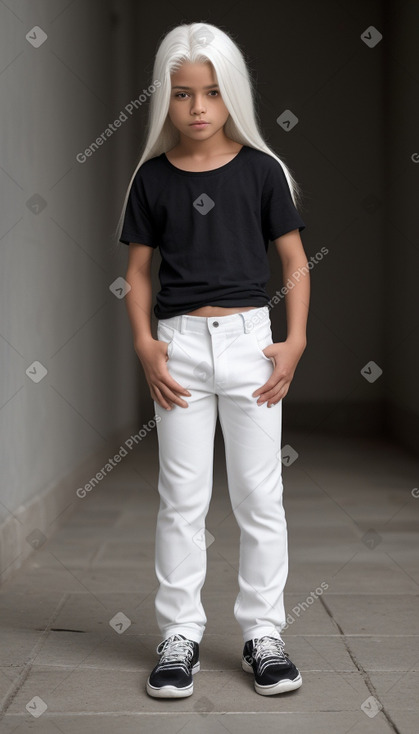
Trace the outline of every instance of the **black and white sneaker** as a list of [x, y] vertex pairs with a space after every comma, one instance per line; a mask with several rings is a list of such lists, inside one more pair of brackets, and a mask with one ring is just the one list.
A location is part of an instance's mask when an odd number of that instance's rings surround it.
[[245, 672], [254, 673], [254, 685], [256, 692], [262, 695], [272, 695], [287, 692], [298, 688], [303, 684], [300, 672], [289, 659], [284, 651], [285, 645], [283, 639], [267, 636], [246, 641], [243, 651], [242, 668]]
[[200, 670], [199, 655], [199, 643], [188, 639], [180, 634], [175, 634], [161, 642], [156, 649], [157, 653], [161, 655], [160, 661], [153, 669], [146, 683], [146, 691], [151, 697], [174, 698], [190, 696], [193, 692], [193, 680], [192, 675]]

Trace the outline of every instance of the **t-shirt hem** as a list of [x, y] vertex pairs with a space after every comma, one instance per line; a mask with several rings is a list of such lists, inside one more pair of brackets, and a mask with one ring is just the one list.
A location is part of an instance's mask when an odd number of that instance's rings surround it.
[[129, 245], [131, 243], [141, 244], [152, 247], [154, 249], [158, 246], [154, 244], [147, 238], [136, 234], [127, 234], [120, 238], [119, 240], [121, 243]]
[[156, 304], [154, 311], [157, 320], [166, 319], [176, 316], [186, 314], [191, 311], [207, 306], [216, 306], [236, 308], [248, 306], [262, 307], [268, 304], [270, 298], [266, 297], [267, 298], [249, 299], [242, 299], [238, 302], [233, 302], [222, 299], [218, 299], [217, 302], [208, 302], [184, 306], [178, 310], [167, 312], [160, 310]]
[[282, 231], [278, 234], [273, 235], [275, 236], [270, 236], [270, 238], [269, 238], [271, 242], [280, 237], [284, 235], [297, 229], [301, 232], [301, 231], [307, 227], [304, 223], [303, 225], [299, 225], [291, 226], [291, 225], [284, 230], [286, 231]]

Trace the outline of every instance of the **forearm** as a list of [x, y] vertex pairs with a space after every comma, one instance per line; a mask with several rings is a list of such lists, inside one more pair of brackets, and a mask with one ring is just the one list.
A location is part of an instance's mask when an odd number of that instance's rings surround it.
[[131, 287], [125, 298], [126, 306], [132, 330], [134, 347], [136, 351], [140, 351], [142, 347], [153, 339], [151, 329], [152, 284], [149, 272], [145, 272], [128, 268], [125, 278]]
[[[309, 271], [307, 267], [307, 259], [303, 256], [299, 255], [294, 258], [287, 259], [283, 264], [283, 276], [284, 284], [287, 288], [285, 299], [287, 323], [287, 342], [292, 342], [305, 348], [306, 344], [306, 334], [310, 294], [310, 280]], [[292, 284], [290, 288], [289, 280]]]

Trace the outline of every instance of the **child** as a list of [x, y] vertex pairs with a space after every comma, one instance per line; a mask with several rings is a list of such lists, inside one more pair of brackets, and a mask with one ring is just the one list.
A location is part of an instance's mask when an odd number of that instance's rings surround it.
[[[258, 129], [253, 106], [251, 80], [241, 52], [229, 35], [211, 24], [194, 23], [177, 26], [164, 37], [157, 52], [153, 74], [148, 135], [144, 151], [129, 185], [119, 224], [118, 239], [129, 247], [127, 307], [133, 333], [134, 347], [144, 370], [158, 420], [160, 508], [157, 516], [155, 566], [159, 587], [155, 600], [157, 622], [163, 638], [157, 649], [160, 659], [147, 680], [146, 689], [149, 696], [175, 698], [193, 694], [193, 674], [199, 670], [199, 647], [207, 619], [199, 596], [206, 576], [205, 520], [212, 493], [213, 443], [217, 414], [223, 432], [230, 499], [240, 531], [239, 591], [233, 611], [243, 635], [242, 669], [253, 674], [255, 692], [266, 696], [296, 689], [303, 683], [299, 671], [286, 655], [280, 632], [286, 624], [283, 596], [288, 571], [287, 528], [282, 502], [281, 443], [282, 404], [305, 346], [310, 279], [304, 276], [290, 286], [289, 281], [296, 270], [309, 272], [299, 232], [306, 227], [295, 206], [297, 185], [284, 163], [268, 148]], [[288, 328], [286, 341], [273, 343], [266, 285], [270, 275], [267, 254], [268, 242], [272, 240], [282, 261]], [[153, 249], [159, 247], [162, 258], [159, 273], [161, 289], [156, 298], [157, 340], [152, 337], [150, 323], [152, 296], [150, 271]]]

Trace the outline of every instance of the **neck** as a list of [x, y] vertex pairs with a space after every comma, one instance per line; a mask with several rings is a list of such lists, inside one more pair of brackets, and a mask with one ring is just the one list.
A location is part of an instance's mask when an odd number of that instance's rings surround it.
[[240, 145], [225, 135], [224, 130], [219, 131], [206, 140], [192, 140], [181, 133], [176, 149], [180, 155], [196, 158], [209, 158], [224, 151], [229, 152], [235, 146]]

